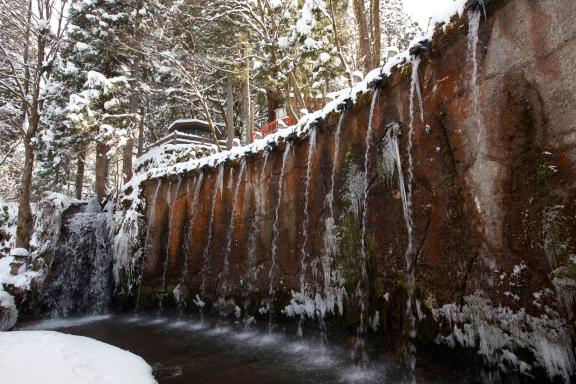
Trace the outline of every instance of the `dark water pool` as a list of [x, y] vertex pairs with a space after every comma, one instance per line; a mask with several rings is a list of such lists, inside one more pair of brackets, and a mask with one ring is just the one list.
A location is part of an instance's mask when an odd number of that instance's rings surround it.
[[[100, 317], [66, 320], [52, 320], [27, 324], [21, 327], [28, 329], [50, 329], [76, 335], [87, 336], [130, 351], [144, 358], [154, 369], [155, 376], [160, 384], [307, 384], [340, 383], [381, 383], [398, 384], [407, 382], [403, 364], [395, 359], [378, 358], [362, 369], [354, 363], [348, 349], [332, 346], [325, 348], [318, 342], [300, 340], [296, 337], [279, 332], [269, 334], [266, 329], [246, 328], [240, 325], [211, 323], [189, 320], [183, 321], [178, 319], [150, 317], [100, 316]], [[445, 369], [431, 369], [428, 363], [419, 361], [418, 384], [442, 384], [471, 382]]]

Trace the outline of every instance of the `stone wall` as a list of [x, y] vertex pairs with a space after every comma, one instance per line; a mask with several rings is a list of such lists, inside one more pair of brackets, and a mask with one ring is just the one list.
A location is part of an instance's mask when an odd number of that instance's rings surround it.
[[[466, 298], [481, 295], [495, 308], [504, 307], [536, 317], [546, 314], [568, 326], [573, 323], [574, 263], [570, 261], [575, 243], [576, 82], [576, 3], [572, 0], [493, 0], [480, 23], [477, 52], [480, 125], [474, 114], [472, 67], [468, 54], [468, 19], [465, 14], [435, 34], [430, 51], [423, 55], [417, 76], [422, 90], [423, 122], [419, 118], [418, 100], [414, 99], [413, 155], [413, 205], [416, 293], [420, 309], [429, 315], [448, 304], [464, 305]], [[213, 303], [221, 295], [222, 281], [230, 281], [225, 296], [243, 302], [247, 284], [250, 236], [256, 236], [255, 261], [258, 288], [250, 295], [265, 300], [269, 292], [273, 231], [285, 143], [281, 142], [267, 157], [265, 168], [263, 152], [247, 158], [235, 205], [231, 205], [241, 167], [239, 160], [223, 165], [223, 189], [217, 187], [218, 167], [146, 182], [144, 190], [147, 203], [147, 249], [139, 304], [154, 307], [165, 276], [166, 305], [173, 301], [171, 293], [178, 284], [190, 308], [205, 275], [206, 289], [203, 299]], [[333, 162], [335, 137], [339, 116], [335, 111], [318, 126], [316, 149], [312, 155], [308, 227], [303, 230], [307, 164], [309, 140], [297, 140], [289, 147], [278, 217], [278, 254], [272, 274], [277, 309], [288, 305], [292, 290], [298, 292], [304, 230], [308, 232], [306, 281], [322, 286], [325, 224], [333, 164], [336, 163], [335, 209], [341, 244], [356, 244], [362, 220], [346, 222], [345, 181], [352, 164], [363, 172], [371, 94], [364, 94], [344, 114], [338, 158]], [[389, 122], [400, 123], [400, 150], [405, 174], [408, 170], [408, 149], [412, 64], [395, 67], [377, 99], [373, 121], [373, 139], [370, 154], [367, 234], [370, 316], [380, 311], [380, 327], [391, 338], [404, 332], [407, 235], [398, 183], [382, 176], [383, 139]], [[353, 280], [358, 261], [350, 259], [350, 250], [341, 250], [331, 266]], [[438, 315], [432, 325], [421, 318], [420, 341], [432, 341], [440, 331], [449, 334]], [[228, 278], [222, 274], [232, 216], [234, 215]], [[343, 314], [348, 325], [357, 321], [349, 286], [349, 305]], [[204, 173], [197, 204], [192, 200], [199, 173]], [[212, 198], [215, 202], [211, 244], [209, 240]], [[207, 269], [201, 270], [208, 254], [211, 261]], [[258, 215], [256, 232], [251, 230]], [[256, 199], [262, 192], [261, 207]]]

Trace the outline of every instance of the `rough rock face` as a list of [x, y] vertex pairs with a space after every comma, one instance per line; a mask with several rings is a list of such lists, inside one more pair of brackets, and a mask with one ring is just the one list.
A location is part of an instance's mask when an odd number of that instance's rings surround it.
[[[359, 256], [361, 245], [365, 152], [372, 94], [364, 94], [343, 116], [338, 157], [334, 159], [338, 114], [334, 113], [318, 126], [315, 148], [311, 156], [308, 211], [304, 212], [309, 140], [281, 143], [266, 156], [259, 153], [240, 162], [147, 182], [144, 189], [147, 202], [144, 267], [138, 302], [141, 306], [174, 303], [172, 292], [190, 308], [197, 293], [208, 303], [231, 299], [239, 306], [250, 296], [254, 314], [272, 291], [276, 310], [305, 300], [290, 292], [299, 292], [303, 280], [312, 294], [313, 314], [337, 306], [342, 287], [346, 289], [343, 316], [347, 325], [355, 325], [360, 319], [355, 290], [359, 285], [367, 294], [367, 315], [393, 345], [405, 331], [407, 230], [398, 180], [391, 176], [385, 143], [390, 123], [398, 123], [401, 132], [399, 143], [404, 180], [411, 191], [415, 285], [414, 309], [418, 314], [418, 340], [479, 349], [487, 363], [506, 369], [560, 377], [568, 381], [574, 365], [571, 348], [574, 321], [573, 306], [576, 286], [575, 243], [576, 141], [576, 4], [573, 0], [543, 1], [523, 0], [495, 1], [487, 9], [487, 18], [481, 17], [476, 48], [477, 94], [474, 85], [473, 37], [466, 14], [435, 34], [430, 51], [424, 54], [416, 75], [422, 94], [422, 120], [416, 91], [410, 104], [411, 79], [415, 65], [407, 64], [395, 69], [376, 99], [368, 165], [366, 239], [368, 259], [366, 282], [361, 276]], [[337, 252], [327, 254], [325, 226], [333, 167], [336, 163], [334, 197]], [[313, 297], [315, 292], [325, 295], [322, 304]]]

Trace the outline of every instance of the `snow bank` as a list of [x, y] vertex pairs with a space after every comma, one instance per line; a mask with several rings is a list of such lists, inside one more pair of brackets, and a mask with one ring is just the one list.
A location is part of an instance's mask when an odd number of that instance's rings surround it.
[[107, 344], [89, 338], [71, 335], [50, 331], [19, 331], [0, 333], [0, 370], [2, 377], [2, 382], [16, 384], [34, 384], [38, 383], [49, 384], [151, 384], [156, 383], [152, 375], [152, 369], [141, 357]]
[[15, 305], [13, 297], [8, 293], [2, 290], [2, 287], [0, 283], [0, 332], [6, 331], [12, 328], [16, 324], [17, 320], [18, 312]]

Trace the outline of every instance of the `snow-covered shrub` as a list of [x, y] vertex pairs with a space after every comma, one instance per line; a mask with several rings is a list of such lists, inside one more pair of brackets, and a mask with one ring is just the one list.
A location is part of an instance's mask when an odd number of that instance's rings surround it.
[[0, 200], [0, 257], [7, 256], [15, 245], [16, 233], [16, 226], [18, 211], [18, 205], [15, 203], [6, 203]]
[[13, 297], [7, 292], [3, 290], [0, 283], [0, 332], [9, 330], [17, 323], [18, 312], [15, 305]]

